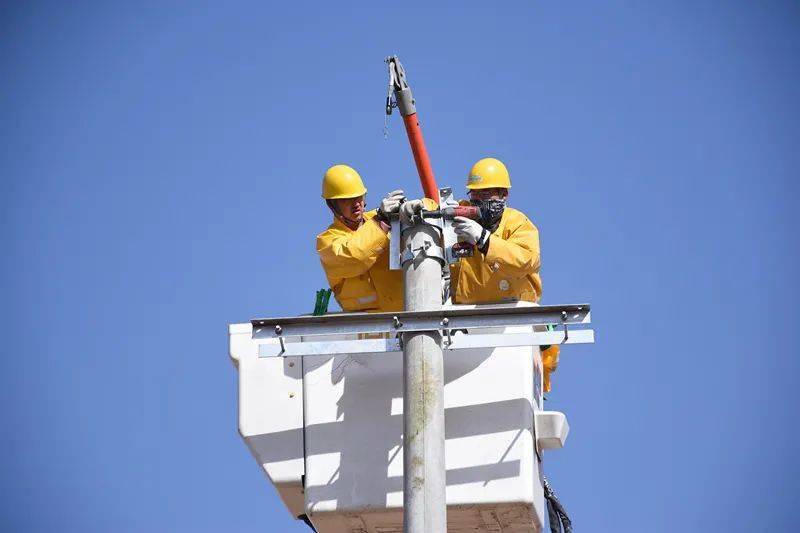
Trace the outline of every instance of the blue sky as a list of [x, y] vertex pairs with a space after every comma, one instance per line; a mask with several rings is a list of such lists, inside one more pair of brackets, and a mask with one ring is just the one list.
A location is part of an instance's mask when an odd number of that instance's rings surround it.
[[227, 354], [226, 324], [257, 317], [309, 313], [325, 280], [314, 251], [314, 237], [331, 219], [318, 195], [321, 176], [328, 165], [345, 161], [362, 171], [372, 204], [398, 185], [415, 197], [420, 188], [400, 120], [393, 115], [388, 140], [383, 140], [384, 56], [397, 52], [408, 71], [438, 183], [461, 190], [470, 164], [487, 155], [506, 161], [514, 181], [510, 204], [528, 214], [541, 231], [545, 304], [591, 302], [598, 343], [565, 349], [547, 408], [567, 412], [572, 430], [565, 449], [547, 454], [545, 469], [579, 531], [787, 531], [798, 521], [798, 352], [796, 348], [798, 244], [794, 214], [800, 171], [800, 8], [789, 2], [612, 2], [574, 4], [511, 1], [500, 3], [333, 4], [242, 2], [6, 2], [0, 15], [0, 180], [4, 354], [0, 361], [0, 412], [6, 429], [0, 439], [0, 530], [18, 531], [304, 531], [286, 512], [236, 433], [236, 376]]

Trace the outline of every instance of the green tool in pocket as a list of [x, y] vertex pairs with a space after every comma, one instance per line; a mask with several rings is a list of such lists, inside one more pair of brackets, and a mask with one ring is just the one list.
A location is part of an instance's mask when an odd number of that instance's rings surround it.
[[323, 315], [327, 313], [331, 292], [331, 289], [319, 289], [316, 294], [316, 301], [314, 310], [312, 314], [315, 316]]

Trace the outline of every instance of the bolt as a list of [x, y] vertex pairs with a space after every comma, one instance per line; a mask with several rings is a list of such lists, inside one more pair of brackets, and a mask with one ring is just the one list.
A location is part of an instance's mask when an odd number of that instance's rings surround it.
[[294, 367], [295, 363], [293, 362], [289, 362], [288, 365], [290, 367]]
[[275, 331], [276, 335], [281, 335], [282, 331], [282, 327], [280, 325], [276, 325], [275, 327]]
[[449, 318], [446, 317], [442, 319], [441, 324], [443, 326], [447, 326], [449, 323]]
[[397, 316], [394, 316], [392, 320], [393, 324], [393, 327], [397, 329], [397, 328], [401, 327], [402, 324]]

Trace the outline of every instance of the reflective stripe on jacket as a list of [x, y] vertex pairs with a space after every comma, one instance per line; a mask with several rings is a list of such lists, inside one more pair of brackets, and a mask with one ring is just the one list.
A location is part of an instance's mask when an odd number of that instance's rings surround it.
[[489, 241], [489, 247], [485, 256], [476, 248], [472, 257], [462, 259], [451, 267], [451, 291], [453, 303], [465, 304], [492, 303], [521, 300], [536, 302], [541, 298], [542, 286], [539, 274], [540, 266], [540, 250], [538, 230], [524, 214], [510, 207], [506, 207], [497, 229], [493, 232]]

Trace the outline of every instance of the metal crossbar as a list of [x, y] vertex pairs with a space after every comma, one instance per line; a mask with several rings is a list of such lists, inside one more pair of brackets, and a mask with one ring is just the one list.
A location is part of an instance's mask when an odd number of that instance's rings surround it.
[[590, 304], [569, 305], [527, 306], [523, 307], [483, 306], [476, 308], [443, 308], [439, 310], [389, 313], [346, 313], [311, 316], [252, 319], [253, 339], [285, 339], [293, 337], [306, 337], [348, 334], [373, 334], [444, 330], [450, 331], [513, 326], [556, 325], [588, 324], [590, 320]]
[[[400, 338], [311, 341], [288, 341], [281, 343], [272, 340], [259, 345], [259, 357], [289, 357], [311, 355], [389, 354], [402, 352]], [[562, 331], [518, 333], [466, 334], [459, 332], [443, 340], [442, 347], [445, 351], [451, 351], [478, 348], [489, 348], [548, 345], [557, 344], [581, 344], [594, 342], [594, 330], [583, 329], [569, 332], [568, 336]]]

